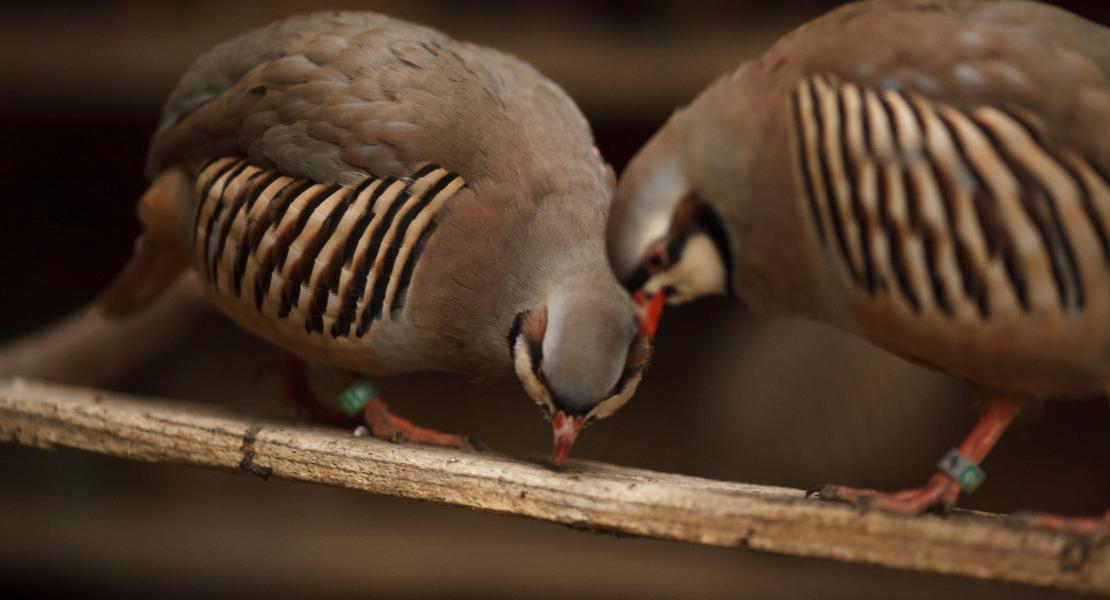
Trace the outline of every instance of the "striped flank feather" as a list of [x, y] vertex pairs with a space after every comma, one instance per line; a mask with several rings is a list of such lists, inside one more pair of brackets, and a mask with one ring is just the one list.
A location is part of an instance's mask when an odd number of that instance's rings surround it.
[[334, 336], [365, 335], [375, 321], [398, 317], [404, 310], [407, 290], [425, 245], [435, 229], [438, 213], [465, 184], [457, 175], [430, 164], [406, 179], [367, 179], [354, 188], [297, 179], [249, 164], [244, 158], [228, 157], [204, 162], [196, 178], [197, 203], [194, 224], [194, 253], [201, 271], [215, 291], [233, 297], [269, 318], [302, 321], [306, 332]]
[[[1110, 267], [1110, 186], [1105, 175], [1077, 153], [1046, 140], [1033, 120], [1014, 109], [986, 106], [962, 110], [903, 91], [866, 88], [821, 74], [801, 81], [794, 90], [792, 112], [796, 131], [799, 174], [818, 244], [835, 257], [846, 278], [869, 296], [892, 295], [913, 312], [932, 311], [949, 317], [972, 313], [985, 320], [1000, 306], [1017, 307], [1019, 311], [1048, 310], [1082, 312], [1086, 305], [1088, 281], [1084, 273]], [[218, 174], [219, 163], [209, 167]]]

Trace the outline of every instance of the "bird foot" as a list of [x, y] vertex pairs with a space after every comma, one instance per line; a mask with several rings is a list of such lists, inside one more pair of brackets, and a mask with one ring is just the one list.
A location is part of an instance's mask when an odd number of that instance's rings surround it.
[[1110, 538], [1110, 509], [1101, 517], [1073, 517], [1041, 513], [1023, 513], [1015, 514], [1014, 518], [1019, 522], [1035, 528], [1058, 533], [1069, 534], [1092, 540], [1097, 540]]
[[818, 494], [822, 499], [849, 503], [860, 507], [873, 508], [900, 514], [918, 514], [930, 510], [946, 513], [953, 507], [961, 489], [957, 482], [944, 473], [936, 473], [924, 487], [892, 492], [888, 492], [837, 485], [825, 485]]
[[397, 443], [409, 442], [437, 446], [451, 447], [469, 450], [481, 451], [487, 449], [486, 445], [480, 441], [467, 435], [451, 434], [419, 426], [408, 420], [394, 414], [380, 397], [374, 396], [367, 403], [363, 411], [363, 416], [371, 434], [376, 438]]
[[265, 376], [276, 375], [280, 378], [282, 402], [294, 418], [307, 418], [319, 422], [335, 425], [343, 425], [351, 422], [350, 418], [334, 407], [326, 405], [319, 401], [308, 380], [305, 361], [291, 354], [287, 354], [262, 367], [254, 376], [255, 380]]

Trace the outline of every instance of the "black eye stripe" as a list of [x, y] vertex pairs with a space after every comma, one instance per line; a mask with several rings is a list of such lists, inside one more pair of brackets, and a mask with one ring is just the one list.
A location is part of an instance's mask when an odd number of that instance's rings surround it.
[[519, 312], [515, 317], [507, 336], [507, 341], [510, 354], [513, 361], [515, 361], [516, 355], [516, 342], [521, 333], [525, 312]]
[[733, 292], [733, 258], [729, 243], [728, 235], [719, 214], [705, 202], [701, 202], [698, 206], [694, 219], [700, 229], [708, 236], [715, 247], [725, 269], [726, 285], [726, 293], [731, 296]]
[[[539, 342], [525, 335], [523, 338], [529, 355], [530, 365], [533, 372], [542, 382], [543, 376], [540, 370], [540, 366], [542, 361], [542, 347]], [[523, 333], [523, 321], [527, 314], [526, 310], [517, 314], [507, 336], [507, 341], [511, 358], [515, 363], [516, 357], [516, 346]]]
[[643, 265], [639, 265], [633, 275], [625, 280], [623, 284], [626, 290], [631, 293], [640, 290], [646, 283], [650, 279], [651, 275], [644, 267]]
[[683, 251], [691, 233], [691, 228], [687, 228], [680, 233], [669, 240], [665, 248], [667, 260], [667, 269], [680, 261]]
[[534, 374], [542, 381], [545, 379], [540, 370], [540, 368], [542, 361], [542, 347], [538, 342], [525, 336], [525, 340], [531, 363], [531, 367]]

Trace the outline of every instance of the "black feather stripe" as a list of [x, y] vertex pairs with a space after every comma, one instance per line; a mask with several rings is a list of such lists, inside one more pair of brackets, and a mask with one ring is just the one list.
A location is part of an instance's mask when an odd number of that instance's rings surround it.
[[[283, 292], [283, 304], [288, 297], [291, 307], [298, 303], [302, 287], [307, 287], [315, 270], [317, 258], [325, 245], [330, 241], [337, 227], [345, 215], [355, 196], [350, 189], [333, 186], [338, 189], [327, 192], [329, 196], [337, 192], [343, 194], [319, 229], [307, 245], [304, 252], [296, 264], [292, 267]], [[322, 331], [322, 310], [314, 314], [311, 309], [317, 304], [316, 293], [323, 289], [324, 298], [327, 298], [326, 285], [317, 285], [310, 299], [309, 311], [305, 320], [306, 332]], [[326, 264], [321, 268], [327, 268]]]
[[911, 229], [920, 234], [925, 253], [925, 264], [927, 274], [934, 300], [938, 308], [948, 316], [952, 316], [954, 311], [945, 285], [939, 274], [938, 261], [938, 243], [937, 234], [932, 227], [925, 226], [919, 212], [922, 193], [918, 186], [919, 182], [914, 178], [910, 177], [908, 171], [902, 171], [903, 187], [908, 206], [911, 212], [910, 222]]
[[[1045, 185], [1038, 183], [1038, 196], [1047, 208], [1051, 225], [1055, 231], [1055, 237], [1063, 248], [1064, 258], [1071, 276], [1071, 282], [1074, 288], [1076, 308], [1082, 310], [1085, 306], [1086, 298], [1085, 283], [1068, 229], [1063, 223], [1059, 211], [1059, 201]], [[1031, 179], [1036, 180], [1030, 175]]]
[[[272, 229], [278, 232], [285, 214], [292, 202], [314, 184], [312, 181], [298, 179], [291, 182], [275, 194], [271, 201], [266, 214], [259, 222], [252, 233], [252, 247], [257, 249], [267, 230]], [[274, 275], [275, 255], [275, 248], [273, 246], [259, 258], [259, 265], [254, 286], [256, 307], [261, 313], [263, 306], [264, 300]]]
[[[202, 213], [208, 201], [212, 188], [218, 180], [235, 168], [243, 159], [237, 160], [230, 160], [226, 163], [208, 175], [203, 184], [200, 193], [198, 194], [192, 230], [194, 245], [200, 232], [200, 222]], [[202, 170], [200, 177], [204, 180], [205, 174]]]
[[1084, 214], [1096, 235], [1106, 264], [1110, 266], [1110, 237], [1107, 232], [1106, 227], [1094, 203], [1092, 192], [1084, 179], [1078, 171], [1066, 161], [1057, 159], [1059, 163], [1066, 171], [1076, 187], [1084, 210]]
[[371, 323], [381, 317], [383, 311], [386, 292], [400, 250], [403, 245], [408, 228], [413, 221], [442, 190], [458, 176], [453, 173], [447, 173], [425, 191], [418, 201], [401, 216], [390, 244], [387, 249], [380, 269], [377, 273], [371, 295], [364, 307], [357, 334], [361, 338], [369, 328]]
[[228, 189], [250, 164], [244, 160], [240, 165], [230, 172], [216, 200], [216, 204], [211, 213], [205, 228], [204, 240], [201, 244], [202, 259], [205, 266], [206, 277], [217, 290], [219, 285], [214, 275], [215, 265], [222, 250], [224, 241], [222, 236], [216, 240], [217, 246], [214, 252], [207, 252], [212, 246], [212, 237], [217, 221], [226, 216], [225, 207]]
[[992, 188], [987, 185], [985, 178], [970, 158], [967, 148], [968, 141], [959, 133], [958, 128], [948, 115], [940, 114], [940, 121], [945, 127], [964, 167], [974, 183], [974, 206], [978, 225], [987, 245], [988, 255], [993, 258], [1001, 255], [1008, 281], [1015, 296], [1025, 312], [1030, 311], [1031, 307], [1025, 275], [1017, 256], [1013, 240], [1006, 228], [999, 207], [999, 201], [993, 194]]
[[[985, 286], [973, 264], [968, 246], [958, 232], [956, 208], [953, 204], [959, 200], [958, 185], [953, 179], [954, 175], [947, 169], [941, 168], [938, 158], [928, 142], [929, 131], [923, 111], [928, 110], [932, 122], [936, 122], [940, 119], [932, 110], [915, 102], [907, 102], [922, 134], [924, 154], [930, 177], [936, 185], [938, 199], [943, 207], [948, 239], [955, 252], [956, 262], [964, 294], [975, 303], [981, 317], [986, 317], [989, 312], [989, 305]], [[947, 135], [947, 131], [942, 128], [940, 133]], [[951, 142], [950, 137], [945, 140]]]
[[269, 172], [264, 178], [252, 180], [252, 188], [247, 196], [242, 209], [248, 220], [240, 233], [232, 277], [233, 290], [236, 297], [241, 297], [242, 283], [248, 257], [255, 247], [251, 242], [251, 225], [248, 219], [253, 206], [264, 191], [281, 178], [281, 174], [277, 172]]
[[342, 268], [352, 268], [358, 243], [375, 215], [375, 205], [380, 197], [397, 179], [389, 178], [384, 180], [368, 179], [361, 183], [352, 194], [352, 201], [356, 201], [359, 196], [371, 185], [376, 182], [380, 183], [369, 196], [361, 215], [352, 227], [343, 243], [338, 259], [332, 263], [332, 269], [326, 279], [329, 290], [333, 293], [338, 293], [341, 273]]
[[[249, 197], [254, 196], [254, 191], [257, 186], [258, 176], [264, 171], [260, 169], [256, 169], [245, 181], [241, 182], [238, 192], [233, 199], [225, 220], [222, 223], [218, 234], [218, 245], [210, 265], [210, 278], [217, 290], [219, 282], [219, 268], [223, 261], [223, 256], [227, 241], [234, 223], [238, 218], [247, 202]], [[235, 293], [238, 294], [238, 288]]]
[[438, 224], [433, 220], [425, 229], [415, 243], [410, 255], [403, 266], [400, 276], [395, 296], [391, 306], [391, 317], [396, 317], [400, 314], [404, 307], [408, 288], [410, 284], [415, 268], [418, 259], [429, 239]]
[[[396, 317], [403, 310], [407, 294], [416, 265], [430, 237], [439, 223], [433, 218], [428, 223], [414, 244], [402, 268], [390, 310], [391, 317]], [[441, 189], [445, 189], [456, 176], [451, 174], [450, 178], [444, 177], [445, 183]]]
[[[838, 200], [833, 187], [827, 153], [824, 149], [827, 125], [823, 116], [820, 102], [816, 90], [816, 86], [811, 86], [811, 101], [814, 108], [813, 118], [817, 132], [818, 153], [818, 177], [823, 188], [829, 213], [838, 247], [844, 262], [852, 279], [858, 282], [860, 278], [855, 269], [848, 246], [847, 237], [839, 210]], [[829, 134], [836, 134], [830, 128]]]
[[[352, 264], [352, 279], [345, 292], [337, 321], [333, 325], [331, 334], [335, 337], [348, 334], [356, 316], [358, 303], [362, 297], [366, 287], [368, 277], [379, 252], [382, 239], [390, 227], [395, 216], [410, 196], [408, 189], [404, 188], [398, 191], [389, 207], [382, 215], [377, 227], [372, 233], [364, 254], [354, 257]], [[383, 181], [374, 194], [375, 203], [382, 193], [398, 181], [394, 178], [390, 178]]]
[[[847, 185], [852, 214], [857, 226], [857, 237], [860, 248], [863, 267], [862, 281], [869, 294], [874, 295], [876, 288], [876, 278], [874, 262], [871, 246], [871, 224], [859, 194], [859, 183], [856, 174], [857, 165], [848, 148], [846, 103], [843, 95], [847, 88], [841, 87], [841, 93], [836, 96], [838, 115], [842, 129], [839, 137], [841, 158], [847, 180]], [[857, 118], [865, 119], [865, 115], [857, 114]]]
[[210, 167], [214, 163], [220, 158], [218, 157], [210, 157], [201, 161], [196, 167], [195, 173], [199, 174], [202, 173]]
[[329, 226], [334, 230], [334, 223], [331, 218], [334, 213], [334, 209], [325, 219], [321, 226], [306, 246], [303, 253], [291, 269], [285, 269], [285, 264], [292, 244], [303, 232], [308, 222], [322, 204], [344, 188], [337, 184], [332, 184], [317, 192], [305, 201], [293, 231], [278, 238], [282, 243], [276, 262], [275, 269], [277, 273], [285, 274], [278, 313], [279, 318], [286, 318], [299, 300], [301, 286], [312, 270], [316, 254], [322, 245], [321, 234]]
[[[1053, 194], [1048, 185], [1041, 181], [1030, 169], [1026, 168], [1026, 174], [1038, 189], [1040, 197], [1044, 200], [1057, 238], [1062, 245], [1065, 259], [1072, 277], [1072, 282], [1075, 288], [1077, 308], [1081, 309], [1085, 306], [1086, 292], [1082, 274], [1067, 227], [1063, 224], [1059, 210], [1059, 199]], [[1074, 183], [1081, 202], [1086, 208], [1089, 198], [1085, 198], [1086, 189], [1072, 171], [1049, 146], [1041, 132], [1028, 121], [1015, 112], [1003, 109], [997, 109], [1003, 114], [1015, 122], [1034, 142], [1043, 155], [1045, 160], [1065, 173]], [[1105, 232], [1100, 228], [1096, 228], [1096, 235], [1101, 237]]]
[[[342, 268], [349, 260], [365, 228], [372, 218], [374, 201], [385, 187], [380, 185], [367, 200], [360, 215], [356, 219], [337, 249], [330, 256], [326, 257], [309, 303], [305, 329], [309, 332], [323, 332], [323, 317], [331, 293], [337, 293]], [[354, 187], [342, 202], [342, 215], [335, 219], [335, 227], [339, 225], [348, 210], [357, 202], [359, 197], [372, 185], [382, 181], [374, 178], [367, 178]], [[334, 234], [334, 230], [329, 236]]]
[[825, 247], [827, 243], [823, 220], [819, 208], [814, 189], [813, 174], [814, 167], [810, 161], [805, 129], [806, 122], [812, 116], [803, 113], [802, 102], [803, 90], [809, 83], [803, 82], [793, 94], [793, 106], [800, 173], [805, 195], [821, 246]]
[[[1042, 152], [1058, 167], [1066, 174], [1069, 180], [1075, 187], [1085, 214], [1093, 229], [1098, 239], [1105, 262], [1110, 263], [1110, 238], [1093, 202], [1091, 192], [1083, 178], [1072, 165], [1049, 146], [1040, 131], [1029, 122], [1016, 113], [1009, 111], [1002, 111], [1018, 124], [1037, 145]], [[1053, 201], [1054, 212], [1058, 222], [1059, 218]], [[1051, 194], [1046, 196], [1052, 201]], [[1070, 257], [1074, 261], [1074, 254]]]
[[406, 179], [412, 182], [415, 182], [428, 175], [441, 167], [433, 163], [428, 163], [416, 171]]
[[1061, 257], [1062, 249], [1059, 245], [1060, 241], [1056, 237], [1048, 207], [1041, 201], [1044, 194], [1038, 182], [1010, 155], [1002, 141], [988, 123], [976, 118], [976, 123], [998, 157], [1005, 166], [1019, 186], [1018, 199], [1028, 219], [1036, 231], [1044, 247], [1061, 307], [1065, 308], [1070, 305], [1070, 292]]
[[895, 180], [883, 172], [878, 190], [878, 204], [881, 227], [885, 233], [890, 254], [890, 262], [891, 268], [895, 275], [898, 289], [903, 297], [916, 313], [920, 310], [920, 302], [909, 277], [904, 254], [904, 242], [891, 212], [890, 203], [894, 190]]

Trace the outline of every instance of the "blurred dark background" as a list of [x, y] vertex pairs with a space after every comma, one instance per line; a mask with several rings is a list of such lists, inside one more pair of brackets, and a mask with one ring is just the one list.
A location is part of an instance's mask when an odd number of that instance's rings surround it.
[[[417, 1], [151, 2], [147, 1], [0, 3], [0, 182], [0, 240], [0, 337], [27, 333], [86, 304], [129, 256], [137, 226], [132, 210], [141, 191], [144, 154], [164, 97], [192, 60], [219, 40], [286, 15], [339, 7], [374, 10], [437, 27], [457, 37], [511, 51], [549, 75], [578, 101], [593, 125], [599, 146], [618, 171], [667, 116], [720, 73], [763, 50], [782, 33], [838, 4], [834, 2], [612, 1]], [[1053, 592], [817, 561], [586, 534], [549, 525], [345, 491], [182, 467], [142, 465], [69, 451], [48, 452], [0, 445], [0, 594], [135, 595], [401, 596], [768, 597], [1060, 597]], [[656, 359], [636, 399], [615, 418], [588, 430], [574, 450], [577, 457], [731, 480], [807, 487], [828, 481], [891, 488], [922, 484], [943, 452], [960, 441], [975, 418], [971, 391], [944, 377], [912, 367], [845, 335], [802, 322], [752, 317], [733, 306], [709, 300], [696, 309], [674, 310], [664, 318]], [[1110, 411], [1105, 400], [1033, 406], [985, 464], [989, 482], [962, 506], [1001, 512], [1028, 509], [1095, 515], [1110, 507]], [[136, 393], [235, 405], [242, 411], [282, 418], [274, 381], [253, 382], [251, 375], [278, 355], [215, 315], [206, 315], [196, 328], [115, 388]], [[546, 454], [550, 431], [520, 390], [463, 385], [448, 375], [386, 380], [384, 390], [398, 412], [428, 425], [472, 433], [503, 452]], [[1110, 21], [1110, 2], [1059, 3], [1101, 23]]]

